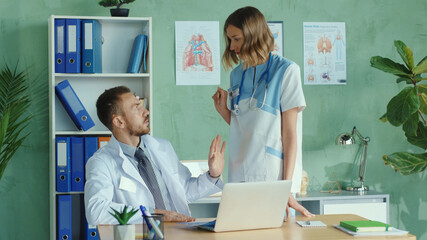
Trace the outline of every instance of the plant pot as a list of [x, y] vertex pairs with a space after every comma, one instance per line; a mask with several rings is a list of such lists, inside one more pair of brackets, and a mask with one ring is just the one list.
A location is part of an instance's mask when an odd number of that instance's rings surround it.
[[114, 240], [135, 240], [135, 225], [114, 225]]
[[129, 9], [123, 8], [111, 8], [110, 10], [111, 16], [116, 17], [128, 17], [129, 13]]

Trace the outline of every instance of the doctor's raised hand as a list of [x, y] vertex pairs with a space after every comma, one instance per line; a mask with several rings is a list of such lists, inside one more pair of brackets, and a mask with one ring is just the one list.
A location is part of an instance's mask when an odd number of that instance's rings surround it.
[[217, 178], [222, 174], [224, 167], [225, 161], [225, 157], [224, 157], [226, 142], [224, 141], [221, 146], [222, 139], [220, 135], [217, 135], [213, 140], [210, 147], [208, 164], [209, 166], [209, 175], [213, 178]]

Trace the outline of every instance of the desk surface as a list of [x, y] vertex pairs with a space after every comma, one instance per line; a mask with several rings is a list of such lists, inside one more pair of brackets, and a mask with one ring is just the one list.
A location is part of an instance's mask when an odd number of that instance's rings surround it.
[[[322, 240], [345, 239], [355, 239], [355, 237], [349, 235], [333, 227], [333, 226], [343, 220], [365, 220], [362, 217], [350, 214], [341, 214], [337, 215], [319, 215], [310, 219], [311, 221], [319, 220], [327, 224], [327, 228], [303, 228], [296, 224], [295, 220], [306, 220], [307, 218], [301, 216], [297, 216], [289, 221], [284, 223], [281, 228], [229, 232], [217, 233], [189, 228], [176, 223], [165, 223], [165, 239], [170, 240], [180, 240], [184, 239], [189, 240], [197, 240], [201, 239], [208, 240], [214, 240], [231, 239], [235, 240], [244, 239], [273, 239], [278, 240], [285, 239], [290, 240], [313, 239]], [[112, 225], [99, 225], [98, 228], [100, 240], [114, 240]], [[405, 236], [389, 236], [356, 238], [359, 239], [367, 240], [374, 239], [410, 239], [414, 240], [417, 238], [413, 235], [409, 234]], [[142, 233], [142, 227], [140, 224], [136, 226], [136, 233]]]

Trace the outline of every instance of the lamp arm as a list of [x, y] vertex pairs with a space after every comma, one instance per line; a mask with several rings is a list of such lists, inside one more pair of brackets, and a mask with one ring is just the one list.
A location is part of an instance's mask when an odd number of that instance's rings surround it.
[[357, 129], [356, 126], [354, 126], [352, 131], [352, 135], [357, 135], [358, 137], [362, 142], [367, 144], [370, 140], [370, 138], [368, 137], [363, 137]]

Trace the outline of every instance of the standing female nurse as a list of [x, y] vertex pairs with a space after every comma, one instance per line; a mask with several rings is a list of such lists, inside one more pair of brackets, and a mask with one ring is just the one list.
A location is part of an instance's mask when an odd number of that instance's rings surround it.
[[[228, 17], [224, 26], [224, 31], [226, 46], [222, 59], [226, 69], [230, 68], [240, 60], [240, 64], [230, 73], [230, 87], [228, 92], [218, 87], [217, 92], [212, 96], [216, 110], [230, 126], [228, 182], [268, 181], [273, 180], [293, 180], [292, 192], [299, 192], [301, 183], [302, 167], [301, 149], [302, 121], [301, 113], [306, 105], [301, 85], [300, 72], [299, 66], [291, 61], [279, 56], [271, 54], [274, 47], [274, 40], [263, 14], [257, 9], [253, 7], [245, 7], [237, 10]], [[297, 202], [291, 194], [288, 205], [306, 216], [313, 215]], [[227, 107], [227, 98], [230, 98], [230, 108]], [[286, 213], [289, 217], [289, 207]]]

